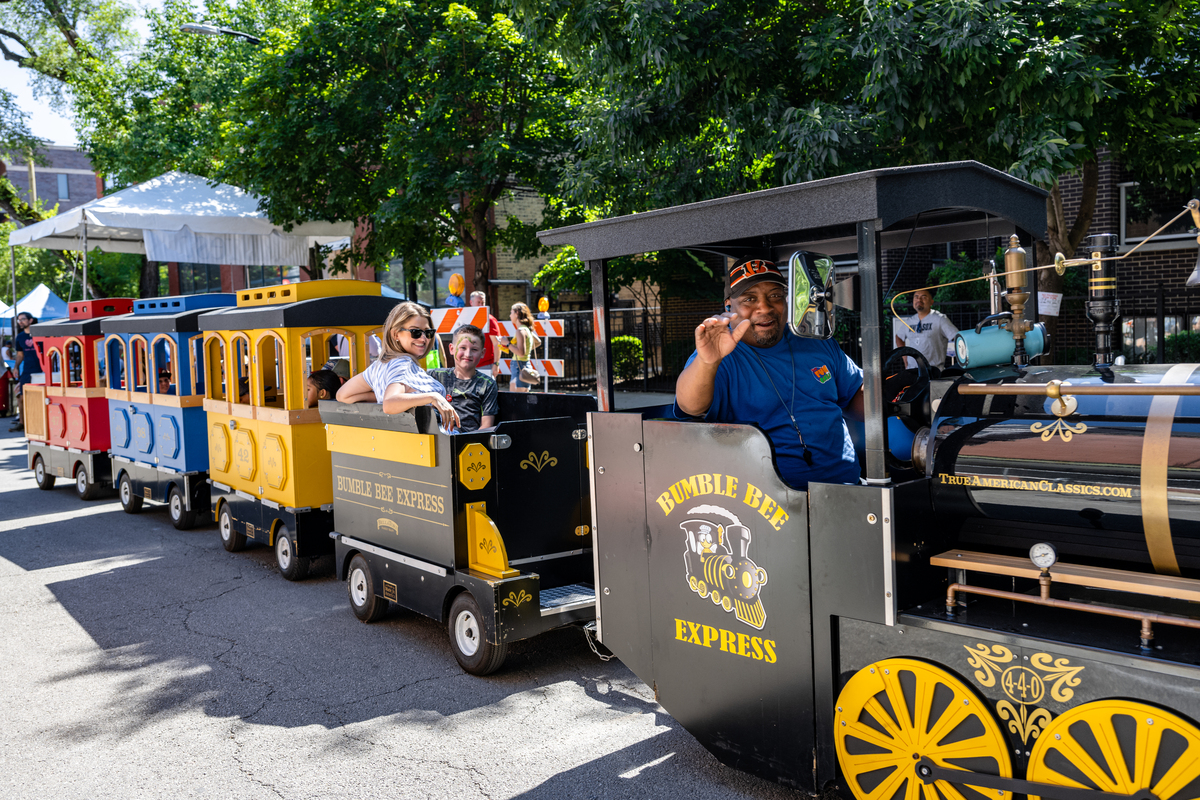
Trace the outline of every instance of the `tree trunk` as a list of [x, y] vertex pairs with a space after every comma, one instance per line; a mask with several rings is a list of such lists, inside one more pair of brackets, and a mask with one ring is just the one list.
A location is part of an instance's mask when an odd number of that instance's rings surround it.
[[159, 262], [149, 260], [143, 255], [139, 280], [139, 298], [146, 298], [159, 297], [160, 291]]
[[[1038, 240], [1035, 244], [1036, 265], [1043, 266], [1053, 264], [1055, 253], [1060, 252], [1070, 259], [1091, 227], [1097, 200], [1098, 176], [1098, 163], [1094, 158], [1083, 163], [1081, 204], [1073, 222], [1069, 225], [1064, 211], [1059, 181], [1055, 183], [1046, 202], [1047, 216], [1047, 241]], [[1059, 317], [1047, 316], [1042, 319], [1049, 337], [1048, 352], [1040, 359], [1042, 364], [1056, 364], [1055, 351], [1058, 345]], [[1058, 293], [1063, 291], [1063, 278], [1052, 268], [1038, 273], [1038, 291]]]

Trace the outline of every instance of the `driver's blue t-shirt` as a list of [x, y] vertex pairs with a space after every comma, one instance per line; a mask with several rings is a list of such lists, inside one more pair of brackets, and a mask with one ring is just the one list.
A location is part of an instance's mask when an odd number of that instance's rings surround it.
[[[743, 341], [721, 362], [715, 377], [713, 402], [703, 419], [710, 422], [750, 423], [758, 425], [774, 443], [778, 470], [786, 483], [803, 490], [811, 480], [820, 483], [859, 483], [860, 470], [850, 434], [841, 413], [863, 385], [862, 372], [834, 341], [802, 338], [787, 332], [773, 348], [755, 348]], [[762, 368], [766, 367], [785, 404], [793, 405], [793, 415], [814, 460], [811, 469], [803, 458], [803, 448], [790, 419]], [[690, 418], [675, 405], [674, 413], [681, 419]], [[794, 363], [795, 388], [792, 392]], [[688, 365], [697, 357], [693, 352]]]

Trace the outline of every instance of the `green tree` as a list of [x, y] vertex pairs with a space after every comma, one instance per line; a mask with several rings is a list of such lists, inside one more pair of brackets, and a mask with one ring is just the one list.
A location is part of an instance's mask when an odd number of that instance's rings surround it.
[[390, 257], [400, 257], [414, 274], [421, 264], [462, 248], [476, 259], [476, 288], [485, 288], [495, 246], [529, 233], [524, 227], [496, 228], [491, 221], [496, 201], [516, 186], [530, 187], [549, 197], [559, 167], [569, 158], [576, 90], [565, 66], [521, 36], [511, 21], [490, 2], [438, 4], [417, 0], [317, 0], [311, 20], [294, 32], [268, 31], [257, 73], [247, 79], [225, 127], [229, 147], [220, 177], [261, 194], [270, 219], [285, 222], [318, 219], [360, 219], [369, 235], [356, 238], [356, 248], [340, 253], [340, 267], [354, 259], [381, 267]]
[[[798, 67], [796, 44], [814, 33], [832, 9], [823, 0], [751, 0], [741, 3], [717, 3], [686, 0], [612, 2], [608, 0], [513, 0], [519, 17], [531, 35], [561, 54], [588, 88], [576, 158], [564, 165], [563, 191], [571, 201], [612, 215], [684, 203], [780, 185], [792, 166], [780, 157], [784, 150], [780, 133], [789, 120], [817, 116], [831, 132], [841, 123], [821, 114], [834, 114], [843, 122], [844, 83], [833, 73], [807, 77]], [[839, 154], [830, 150], [834, 169]]]
[[223, 169], [221, 130], [246, 79], [257, 70], [258, 47], [243, 39], [224, 36], [209, 37], [180, 31], [182, 24], [202, 19], [219, 26], [254, 34], [273, 28], [286, 29], [302, 25], [312, 4], [307, 0], [209, 0], [198, 11], [189, 0], [166, 0], [160, 9], [145, 12], [150, 36], [126, 58], [114, 62], [102, 87], [88, 85], [75, 92], [73, 105], [82, 146], [91, 154], [95, 166], [117, 187], [144, 181], [173, 169], [213, 178]]

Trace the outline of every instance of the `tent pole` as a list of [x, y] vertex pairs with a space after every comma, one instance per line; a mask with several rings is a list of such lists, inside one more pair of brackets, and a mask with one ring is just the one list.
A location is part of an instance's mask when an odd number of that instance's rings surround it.
[[15, 246], [10, 246], [10, 258], [12, 278], [12, 294], [13, 298], [12, 309], [12, 318], [11, 322], [13, 347], [15, 346], [17, 333], [16, 326], [17, 309], [16, 280]]
[[86, 221], [86, 211], [83, 218], [83, 224], [82, 228], [83, 234], [83, 270], [82, 293], [82, 300], [87, 301], [87, 280], [88, 258], [88, 247]]

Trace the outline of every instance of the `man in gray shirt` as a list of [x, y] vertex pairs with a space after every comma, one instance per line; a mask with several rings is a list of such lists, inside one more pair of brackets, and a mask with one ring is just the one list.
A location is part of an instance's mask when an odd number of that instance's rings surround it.
[[912, 295], [912, 304], [916, 313], [909, 318], [898, 318], [893, 324], [896, 348], [906, 346], [915, 348], [925, 356], [932, 368], [940, 370], [944, 365], [948, 343], [956, 337], [959, 331], [944, 314], [932, 309], [933, 297], [929, 290], [922, 289]]

